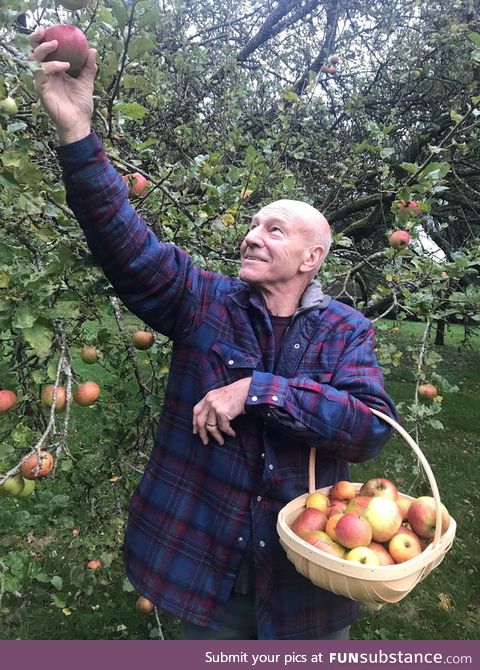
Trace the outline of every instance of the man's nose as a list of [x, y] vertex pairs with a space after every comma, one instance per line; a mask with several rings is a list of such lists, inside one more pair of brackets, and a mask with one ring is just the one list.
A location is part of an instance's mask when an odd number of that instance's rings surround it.
[[245, 243], [250, 246], [255, 245], [262, 245], [262, 237], [260, 227], [256, 226], [248, 231], [244, 239]]

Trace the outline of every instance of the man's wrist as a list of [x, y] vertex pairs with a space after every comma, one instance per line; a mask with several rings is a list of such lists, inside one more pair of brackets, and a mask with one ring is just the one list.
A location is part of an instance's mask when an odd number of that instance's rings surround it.
[[85, 126], [79, 127], [68, 131], [57, 128], [57, 133], [60, 145], [70, 144], [83, 139], [92, 133], [90, 124]]

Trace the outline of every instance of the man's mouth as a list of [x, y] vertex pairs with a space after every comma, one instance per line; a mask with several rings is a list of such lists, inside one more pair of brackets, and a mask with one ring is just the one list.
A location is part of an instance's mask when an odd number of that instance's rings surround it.
[[245, 254], [243, 258], [244, 261], [248, 260], [250, 261], [254, 261], [267, 262], [266, 259], [249, 254]]

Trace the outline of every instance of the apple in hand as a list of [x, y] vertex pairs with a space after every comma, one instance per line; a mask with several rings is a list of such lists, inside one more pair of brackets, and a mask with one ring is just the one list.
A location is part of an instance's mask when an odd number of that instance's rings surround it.
[[335, 534], [338, 542], [346, 548], [351, 549], [360, 546], [366, 546], [372, 541], [372, 530], [367, 520], [352, 513], [345, 513], [338, 521], [335, 527]]
[[100, 387], [95, 382], [91, 381], [87, 381], [79, 386], [73, 395], [73, 397], [77, 404], [84, 406], [90, 406], [97, 400], [100, 395]]
[[139, 350], [146, 350], [150, 349], [153, 345], [154, 341], [154, 334], [150, 332], [146, 331], [136, 331], [132, 336], [132, 343], [135, 348]]
[[401, 563], [411, 559], [419, 555], [422, 551], [422, 546], [419, 537], [414, 533], [408, 529], [400, 530], [400, 531], [390, 539], [388, 546], [388, 551], [396, 563]]
[[0, 390], [0, 415], [5, 413], [13, 409], [16, 405], [17, 399], [15, 393], [9, 390], [3, 389], [5, 390]]
[[[434, 537], [436, 522], [435, 502], [433, 497], [429, 496], [421, 496], [412, 501], [407, 516], [407, 520], [414, 532], [421, 538], [425, 538], [430, 539]], [[444, 505], [440, 502], [441, 510], [441, 533], [443, 534], [448, 528], [450, 523], [450, 519], [448, 511]]]
[[305, 508], [292, 525], [292, 531], [301, 537], [304, 536], [306, 532], [315, 531], [322, 531], [325, 529], [327, 522], [327, 518], [325, 514], [319, 510], [314, 508]]
[[385, 547], [381, 544], [372, 541], [368, 546], [368, 548], [375, 552], [379, 560], [379, 564], [383, 566], [395, 564], [395, 561]]
[[89, 53], [89, 44], [83, 32], [76, 26], [65, 24], [56, 24], [45, 29], [44, 38], [45, 42], [56, 40], [59, 43], [57, 49], [46, 56], [44, 61], [58, 61], [70, 63], [70, 68], [66, 71], [71, 77], [77, 77], [83, 69]]
[[310, 507], [318, 509], [326, 514], [330, 503], [329, 499], [327, 495], [320, 491], [315, 491], [309, 495], [306, 500], [306, 508]]
[[398, 496], [398, 491], [396, 485], [391, 481], [385, 478], [373, 478], [366, 481], [361, 487], [359, 493], [360, 496], [368, 496], [372, 497], [377, 496], [388, 498], [392, 500], [397, 500]]
[[336, 500], [350, 500], [357, 496], [356, 491], [354, 484], [352, 482], [344, 480], [340, 480], [335, 483], [330, 490], [329, 495], [331, 501]]
[[437, 388], [432, 384], [421, 384], [418, 388], [418, 394], [420, 398], [427, 400], [433, 400], [438, 394]]
[[366, 546], [360, 546], [350, 550], [345, 557], [346, 560], [359, 563], [364, 565], [371, 566], [376, 566], [380, 565], [380, 562], [376, 552]]
[[129, 197], [144, 196], [148, 193], [150, 183], [143, 175], [138, 172], [128, 174], [122, 177], [129, 189]]
[[389, 243], [392, 248], [403, 249], [410, 245], [411, 240], [410, 236], [408, 232], [404, 230], [396, 230], [390, 235], [388, 239]]
[[384, 542], [389, 541], [398, 530], [402, 523], [402, 514], [396, 502], [388, 498], [376, 496], [371, 498], [363, 513], [363, 518], [370, 524], [372, 531], [372, 539], [376, 542]]

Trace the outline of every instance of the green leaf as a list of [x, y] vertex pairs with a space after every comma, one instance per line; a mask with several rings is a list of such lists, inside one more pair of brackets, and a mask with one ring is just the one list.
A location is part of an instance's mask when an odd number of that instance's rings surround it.
[[131, 60], [135, 60], [141, 55], [150, 51], [154, 49], [155, 43], [153, 39], [149, 36], [142, 36], [132, 41], [129, 47], [128, 51], [128, 55]]
[[57, 575], [56, 575], [52, 577], [50, 581], [53, 586], [56, 590], [61, 590], [61, 589], [63, 585], [63, 581], [61, 577]]
[[56, 593], [51, 595], [51, 598], [54, 605], [56, 607], [59, 609], [62, 609], [66, 607], [66, 603], [65, 598], [62, 594], [56, 594]]
[[386, 147], [380, 150], [380, 156], [382, 159], [389, 158], [395, 154], [395, 149], [391, 147]]
[[125, 117], [134, 120], [143, 120], [146, 113], [146, 109], [138, 103], [134, 102], [132, 103], [119, 103], [115, 104], [114, 109]]
[[474, 43], [475, 45], [476, 46], [480, 48], [480, 34], [476, 32], [472, 32], [468, 34], [468, 39]]
[[39, 318], [31, 328], [23, 328], [23, 335], [25, 339], [39, 357], [43, 358], [50, 352], [54, 335], [52, 328], [46, 320]]

